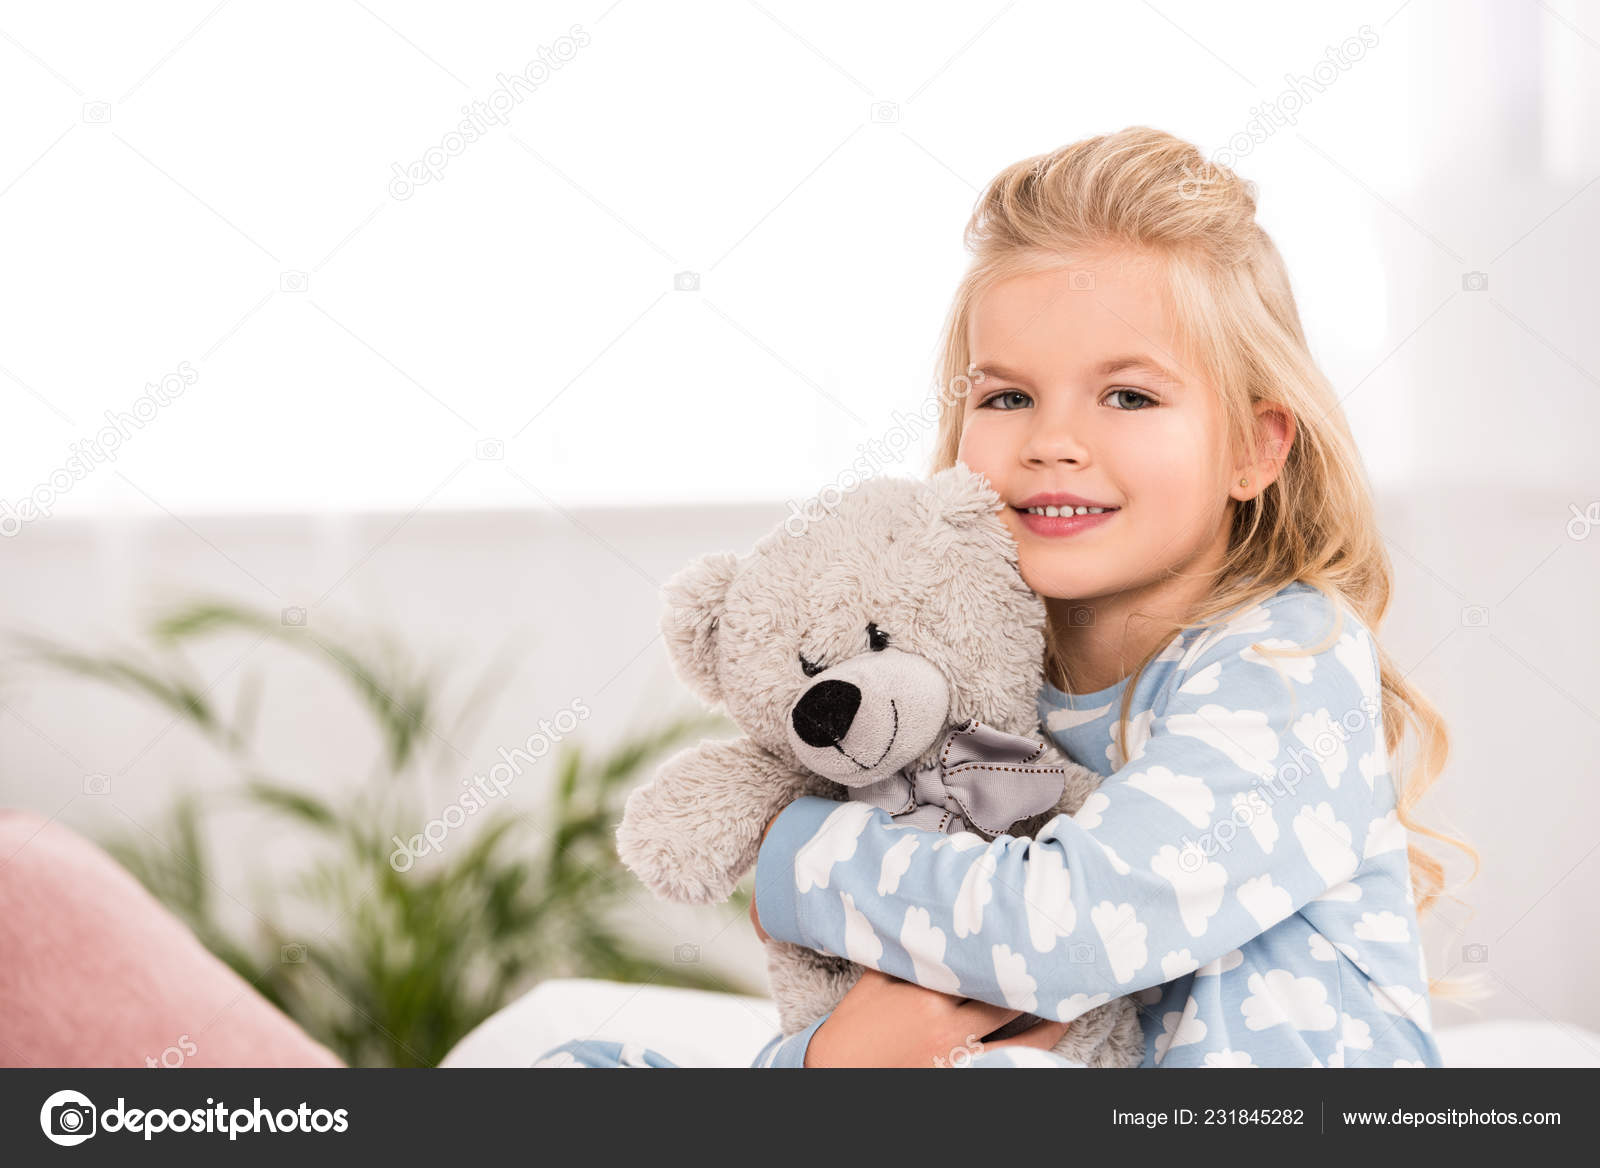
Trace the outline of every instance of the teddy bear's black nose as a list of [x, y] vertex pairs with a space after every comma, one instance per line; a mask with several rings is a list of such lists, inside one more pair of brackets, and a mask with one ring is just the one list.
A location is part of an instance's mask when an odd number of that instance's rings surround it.
[[807, 745], [820, 748], [834, 745], [847, 734], [861, 702], [861, 691], [856, 685], [837, 679], [830, 679], [813, 686], [794, 707], [792, 721], [796, 732]]

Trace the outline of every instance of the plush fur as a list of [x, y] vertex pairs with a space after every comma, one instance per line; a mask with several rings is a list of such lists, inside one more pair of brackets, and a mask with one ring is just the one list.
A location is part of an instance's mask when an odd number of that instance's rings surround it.
[[[910, 764], [932, 764], [946, 730], [970, 718], [1041, 741], [1067, 773], [1066, 790], [1055, 809], [1013, 826], [1011, 835], [1032, 835], [1054, 814], [1075, 812], [1100, 778], [1062, 756], [1040, 731], [1035, 702], [1042, 678], [1045, 605], [1019, 576], [1016, 544], [997, 513], [1002, 503], [985, 479], [959, 464], [926, 480], [875, 478], [825, 505], [821, 496], [742, 556], [722, 552], [700, 558], [669, 581], [661, 624], [675, 671], [709, 706], [724, 709], [745, 735], [732, 741], [705, 741], [668, 759], [651, 782], [630, 794], [617, 836], [620, 858], [654, 893], [681, 903], [719, 903], [754, 865], [763, 828], [785, 805], [804, 793], [836, 798]], [[767, 946], [772, 990], [785, 1034], [796, 1033], [831, 1011], [861, 971], [849, 961], [774, 940]], [[1143, 1041], [1131, 999], [1119, 997], [1077, 1018], [1055, 1050], [1093, 1066], [1131, 1066], [1142, 1060]], [[851, 695], [847, 714], [821, 731], [796, 706], [827, 683]]]

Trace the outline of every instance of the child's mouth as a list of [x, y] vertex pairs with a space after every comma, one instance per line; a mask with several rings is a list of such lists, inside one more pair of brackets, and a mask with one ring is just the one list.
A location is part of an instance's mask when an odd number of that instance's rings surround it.
[[1100, 526], [1117, 514], [1120, 509], [1112, 508], [1091, 512], [1079, 513], [1078, 509], [1061, 509], [1061, 513], [1055, 516], [1043, 514], [1043, 508], [1025, 509], [1013, 505], [1013, 509], [1027, 528], [1035, 534], [1048, 537], [1067, 537]]

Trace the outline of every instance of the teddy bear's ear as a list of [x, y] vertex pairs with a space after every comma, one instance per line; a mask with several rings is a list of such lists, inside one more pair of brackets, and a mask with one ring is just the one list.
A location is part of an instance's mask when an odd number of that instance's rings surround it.
[[997, 512], [1005, 504], [983, 474], [971, 470], [963, 463], [958, 461], [951, 467], [936, 473], [929, 478], [930, 496], [928, 505], [931, 513], [948, 523], [957, 526], [967, 526]]
[[681, 680], [710, 706], [719, 705], [722, 699], [717, 673], [715, 633], [725, 604], [728, 588], [738, 568], [739, 558], [733, 553], [722, 552], [705, 556], [693, 562], [670, 579], [664, 587], [665, 602], [660, 624], [674, 668]]

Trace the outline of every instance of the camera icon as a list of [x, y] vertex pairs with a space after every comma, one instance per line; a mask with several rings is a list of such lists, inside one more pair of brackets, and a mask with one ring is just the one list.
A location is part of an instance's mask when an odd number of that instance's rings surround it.
[[1462, 274], [1462, 287], [1464, 291], [1486, 291], [1488, 283], [1488, 277], [1486, 273], [1479, 271], [1475, 271]]
[[1070, 962], [1081, 964], [1093, 964], [1096, 959], [1096, 950], [1094, 945], [1087, 943], [1077, 943], [1070, 946], [1068, 950], [1068, 958]]
[[1489, 958], [1488, 946], [1480, 943], [1463, 945], [1462, 954], [1462, 961], [1470, 963], [1486, 963]]
[[1485, 627], [1489, 622], [1489, 611], [1487, 607], [1479, 605], [1463, 606], [1461, 613], [1461, 622], [1463, 626], [1472, 627]]
[[301, 943], [289, 943], [282, 946], [280, 952], [280, 960], [282, 964], [303, 964], [306, 960], [307, 950], [305, 945]]
[[1090, 271], [1073, 270], [1069, 272], [1069, 288], [1076, 291], [1087, 290], [1093, 290], [1096, 286], [1094, 273]]
[[102, 101], [92, 101], [84, 104], [82, 108], [82, 120], [85, 124], [100, 125], [109, 124], [111, 120], [112, 110], [110, 103]]
[[42, 1131], [52, 1143], [63, 1146], [75, 1146], [97, 1134], [97, 1110], [92, 1102], [81, 1093], [73, 1090], [61, 1090], [53, 1093], [44, 1101], [39, 1114]]
[[52, 1134], [65, 1135], [94, 1135], [96, 1116], [92, 1107], [80, 1104], [64, 1103], [52, 1108], [51, 1121]]
[[700, 290], [700, 277], [697, 272], [689, 271], [680, 271], [674, 275], [674, 290], [684, 292], [691, 292]]
[[107, 774], [95, 772], [84, 776], [82, 788], [84, 795], [109, 795], [111, 791], [111, 779]]
[[1095, 622], [1095, 611], [1093, 607], [1085, 605], [1075, 605], [1068, 609], [1067, 617], [1069, 626], [1077, 627], [1092, 626]]
[[305, 627], [307, 623], [307, 610], [301, 606], [288, 606], [281, 610], [281, 624], [285, 627]]
[[291, 270], [280, 273], [280, 291], [287, 293], [303, 293], [308, 290], [309, 282], [308, 274], [304, 272]]
[[475, 448], [475, 456], [478, 460], [491, 461], [504, 460], [504, 443], [498, 439], [486, 439], [477, 442]]
[[900, 118], [899, 106], [892, 102], [875, 102], [870, 106], [869, 117], [871, 122], [879, 124], [888, 124], [898, 122]]
[[697, 964], [700, 960], [700, 947], [696, 944], [683, 943], [674, 947], [673, 958], [675, 963], [684, 964]]

